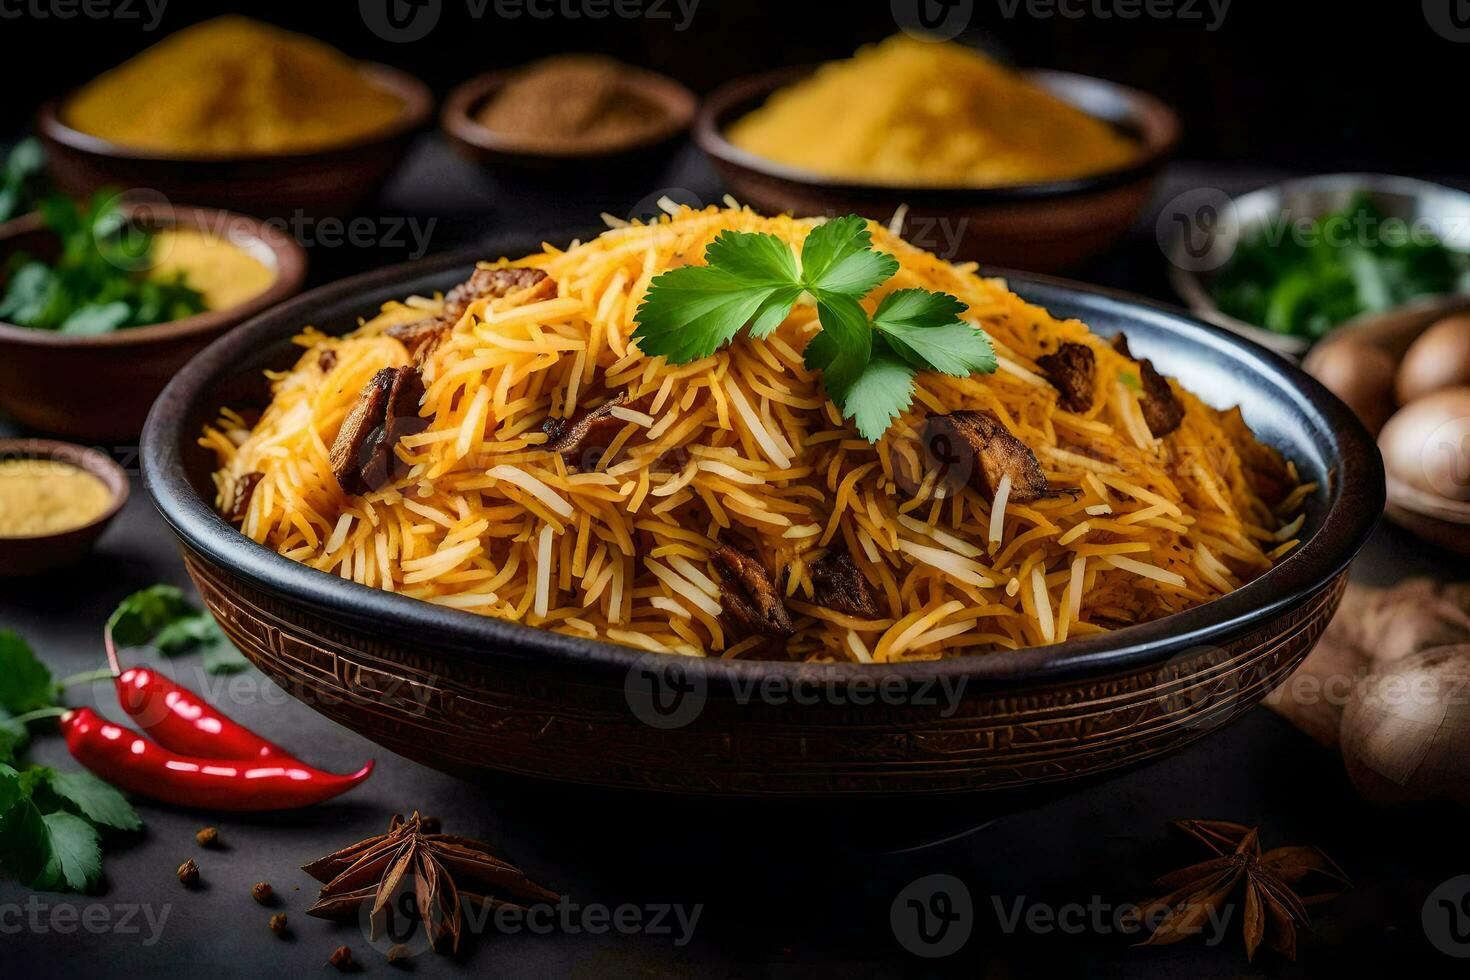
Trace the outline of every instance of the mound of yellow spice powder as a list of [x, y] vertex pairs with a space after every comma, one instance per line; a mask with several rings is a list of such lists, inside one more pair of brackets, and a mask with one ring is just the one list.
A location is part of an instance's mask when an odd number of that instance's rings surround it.
[[112, 494], [99, 478], [71, 464], [56, 460], [23, 458], [0, 461], [0, 537], [22, 537], [52, 534], [84, 526], [100, 516], [112, 503]]
[[883, 184], [985, 186], [1063, 179], [1097, 173], [1128, 164], [1138, 154], [1137, 144], [1106, 123], [1075, 108], [975, 50], [950, 42], [928, 42], [900, 34], [874, 46], [862, 47], [852, 59], [823, 65], [815, 74], [775, 93], [763, 106], [736, 122], [726, 135], [737, 146], [764, 158], [827, 176]]
[[181, 30], [83, 87], [63, 105], [62, 119], [69, 126], [120, 145], [175, 155], [233, 155], [309, 151], [348, 143], [392, 127], [404, 113], [403, 103], [395, 94], [371, 84], [354, 61], [322, 42], [239, 16], [224, 16]]

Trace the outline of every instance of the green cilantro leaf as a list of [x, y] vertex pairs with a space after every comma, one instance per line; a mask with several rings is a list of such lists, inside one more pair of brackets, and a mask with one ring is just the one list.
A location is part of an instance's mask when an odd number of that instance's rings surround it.
[[[41, 879], [52, 859], [50, 834], [41, 811], [30, 798], [18, 776], [12, 786], [0, 791], [0, 796], [10, 795], [14, 797], [11, 804], [0, 817], [0, 867], [23, 884], [32, 887]], [[0, 773], [0, 783], [7, 782], [7, 777]]]
[[662, 274], [653, 281], [636, 315], [640, 324], [634, 335], [642, 352], [650, 356], [665, 356], [671, 363], [688, 363], [711, 355], [747, 324], [754, 321], [767, 332], [783, 320], [799, 295], [799, 286], [752, 285], [715, 266], [685, 266]]
[[876, 442], [883, 436], [894, 420], [912, 401], [915, 373], [912, 367], [890, 352], [883, 350], [875, 350], [871, 359], [846, 389], [834, 397], [846, 418], [852, 418], [859, 433], [871, 442]]
[[127, 831], [134, 831], [142, 828], [141, 820], [132, 806], [122, 794], [110, 785], [88, 772], [61, 773], [51, 770], [46, 773], [46, 783], [65, 806], [97, 825]]
[[58, 328], [59, 332], [65, 334], [89, 336], [112, 332], [125, 324], [132, 315], [132, 310], [125, 302], [118, 301], [99, 304], [90, 304], [78, 307], [68, 315]]
[[859, 299], [898, 272], [899, 264], [893, 256], [873, 251], [871, 237], [866, 220], [854, 214], [824, 222], [809, 233], [802, 246], [802, 279], [807, 290], [820, 300], [838, 295]]
[[22, 787], [19, 772], [11, 766], [0, 762], [0, 822], [2, 822], [10, 809], [20, 801], [25, 794]]
[[201, 653], [204, 669], [210, 674], [230, 674], [245, 669], [250, 664], [219, 627], [212, 614], [197, 609], [187, 601], [181, 591], [173, 586], [157, 585], [130, 595], [117, 608], [108, 622], [115, 644], [121, 647], [141, 646], [150, 643], [161, 653], [170, 657], [196, 650]]
[[[22, 749], [29, 739], [29, 734], [25, 725], [14, 720], [10, 712], [0, 708], [0, 764], [14, 759], [17, 753]], [[0, 799], [0, 812], [4, 812], [3, 799]]]
[[56, 699], [56, 690], [50, 671], [35, 655], [28, 643], [18, 634], [10, 630], [0, 630], [0, 707], [13, 714], [20, 714], [53, 705]]
[[894, 291], [885, 297], [873, 315], [874, 326], [889, 342], [894, 351], [919, 370], [932, 370], [958, 377], [966, 377], [975, 372], [990, 373], [996, 369], [997, 364], [991, 343], [985, 334], [958, 317], [967, 307], [952, 295], [918, 289]]
[[824, 327], [818, 337], [823, 338], [816, 355], [823, 361], [821, 368], [829, 394], [848, 388], [857, 377], [871, 358], [873, 337], [866, 312], [856, 300], [842, 295], [835, 295], [818, 303], [819, 318]]
[[133, 830], [141, 826], [136, 814], [115, 790], [88, 774], [59, 774], [47, 768], [32, 766], [20, 771], [0, 763], [0, 868], [26, 887], [42, 890], [90, 891], [101, 877], [101, 844], [97, 825]]
[[111, 615], [106, 625], [116, 645], [123, 648], [146, 645], [161, 630], [175, 620], [193, 615], [195, 611], [178, 588], [167, 585], [155, 585], [132, 594], [123, 600]]
[[796, 263], [790, 247], [776, 236], [762, 233], [742, 233], [729, 230], [719, 233], [706, 249], [705, 261], [752, 285], [785, 286], [798, 282]]
[[1138, 376], [1132, 372], [1126, 371], [1120, 371], [1118, 375], [1119, 381], [1126, 387], [1132, 391], [1137, 392], [1142, 392], [1142, 385]]
[[77, 892], [87, 892], [101, 880], [101, 846], [98, 831], [87, 821], [71, 813], [59, 811], [45, 814], [42, 818], [45, 832], [49, 840], [49, 857], [39, 879], [32, 883], [31, 887], [60, 890], [63, 886]]

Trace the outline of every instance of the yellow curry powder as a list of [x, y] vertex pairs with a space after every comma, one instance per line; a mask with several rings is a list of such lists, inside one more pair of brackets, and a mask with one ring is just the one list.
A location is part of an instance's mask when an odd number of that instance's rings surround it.
[[83, 87], [63, 106], [63, 120], [74, 128], [124, 146], [175, 154], [217, 155], [298, 152], [344, 144], [389, 128], [403, 116], [404, 104], [395, 94], [371, 84], [354, 61], [320, 41], [237, 16], [224, 16], [181, 30]]
[[153, 264], [149, 271], [150, 277], [170, 281], [180, 273], [184, 274], [187, 285], [201, 293], [206, 307], [211, 310], [227, 309], [254, 297], [270, 287], [276, 274], [272, 268], [226, 238], [187, 228], [172, 228], [154, 233]]
[[0, 537], [35, 536], [61, 532], [84, 526], [101, 515], [111, 504], [112, 494], [99, 478], [71, 464], [55, 460], [27, 459], [0, 460]]
[[735, 123], [727, 134], [734, 144], [761, 157], [828, 176], [885, 184], [982, 186], [1072, 178], [1127, 165], [1137, 154], [1137, 145], [1108, 124], [1073, 107], [977, 51], [952, 42], [934, 43], [901, 35], [859, 50], [852, 59], [826, 64], [812, 76], [775, 93], [766, 104]]

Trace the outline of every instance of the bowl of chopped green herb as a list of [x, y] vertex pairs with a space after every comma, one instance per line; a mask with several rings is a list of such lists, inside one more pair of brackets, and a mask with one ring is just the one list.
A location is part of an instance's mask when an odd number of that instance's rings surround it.
[[33, 212], [0, 224], [0, 410], [34, 430], [88, 440], [136, 439], [153, 399], [185, 362], [220, 334], [298, 291], [305, 279], [306, 257], [302, 248], [278, 227], [235, 213], [176, 206], [101, 193], [88, 202], [74, 202], [58, 195], [39, 196]]
[[1210, 201], [1180, 217], [1180, 229], [1166, 249], [1170, 278], [1177, 293], [1202, 318], [1285, 354], [1299, 356], [1329, 333], [1349, 324], [1361, 324], [1407, 306], [1430, 306], [1470, 293], [1470, 194], [1426, 181], [1389, 175], [1335, 174], [1303, 178], [1260, 189], [1220, 205]]

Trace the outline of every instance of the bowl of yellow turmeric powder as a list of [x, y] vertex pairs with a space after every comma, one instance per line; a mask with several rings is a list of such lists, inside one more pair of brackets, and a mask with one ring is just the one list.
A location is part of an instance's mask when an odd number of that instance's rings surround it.
[[694, 126], [694, 136], [740, 200], [760, 210], [810, 216], [855, 213], [901, 226], [901, 235], [944, 257], [1039, 271], [1063, 271], [1106, 249], [1136, 221], [1180, 135], [1175, 112], [1150, 95], [1101, 79], [1050, 70], [1017, 71], [957, 42], [931, 42], [900, 34], [837, 62], [774, 71], [729, 82], [704, 100]]
[[422, 81], [389, 66], [359, 62], [317, 40], [239, 16], [225, 16], [182, 29], [67, 96], [41, 106], [36, 122], [54, 183], [72, 196], [88, 196], [101, 187], [148, 188], [175, 200], [268, 216], [348, 214], [373, 196], [401, 160], [411, 136], [429, 122], [433, 97]]
[[128, 501], [130, 486], [127, 474], [112, 458], [94, 449], [68, 443], [41, 439], [0, 439], [0, 579], [31, 575], [57, 568], [77, 560], [89, 550]]

